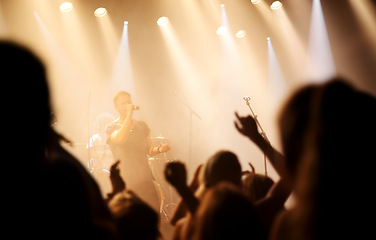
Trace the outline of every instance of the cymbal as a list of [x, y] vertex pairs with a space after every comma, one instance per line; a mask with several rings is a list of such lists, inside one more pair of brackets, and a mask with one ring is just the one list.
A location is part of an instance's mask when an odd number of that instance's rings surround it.
[[166, 138], [162, 136], [157, 136], [159, 137], [151, 137], [152, 140], [168, 140]]

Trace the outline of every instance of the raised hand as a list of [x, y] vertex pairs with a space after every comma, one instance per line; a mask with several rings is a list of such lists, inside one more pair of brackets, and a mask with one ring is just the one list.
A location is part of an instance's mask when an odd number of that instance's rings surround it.
[[113, 190], [112, 194], [115, 194], [122, 191], [126, 189], [126, 185], [124, 181], [120, 175], [120, 171], [118, 167], [120, 160], [118, 160], [111, 166], [110, 171], [110, 178]]
[[238, 131], [243, 135], [250, 138], [250, 139], [254, 141], [260, 137], [261, 136], [259, 132], [258, 133], [258, 128], [255, 119], [253, 118], [249, 115], [245, 117], [240, 117], [236, 111], [235, 113], [237, 120], [238, 121], [234, 121], [235, 126]]
[[200, 185], [199, 176], [201, 170], [203, 166], [203, 164], [200, 164], [196, 169], [192, 179], [189, 185], [189, 188], [193, 191], [191, 192], [195, 192], [198, 189]]
[[187, 185], [186, 180], [187, 182], [187, 175], [186, 171], [185, 166], [183, 163], [176, 161], [167, 164], [165, 168], [165, 176], [167, 181], [175, 187], [177, 191], [180, 195], [191, 213], [192, 214], [194, 214], [199, 204], [199, 202], [196, 198], [191, 190]]
[[164, 171], [166, 180], [178, 190], [178, 191], [184, 188], [187, 188], [187, 176], [186, 169], [184, 164], [178, 161], [174, 161], [167, 164]]

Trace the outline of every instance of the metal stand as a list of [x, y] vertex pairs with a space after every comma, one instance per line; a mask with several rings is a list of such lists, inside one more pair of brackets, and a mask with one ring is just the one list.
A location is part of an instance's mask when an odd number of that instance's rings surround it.
[[187, 101], [184, 101], [174, 93], [174, 95], [190, 112], [189, 129], [189, 145], [188, 162], [188, 168], [190, 167], [192, 155], [192, 120], [194, 114], [200, 121], [201, 119], [201, 117], [192, 109]]
[[[174, 211], [176, 207], [173, 197], [173, 191], [171, 185], [167, 183], [164, 179], [164, 168], [166, 163], [173, 161], [175, 157], [171, 149], [167, 154], [166, 152], [159, 154], [164, 156], [159, 158], [158, 156], [149, 158], [149, 166], [150, 166], [155, 179], [154, 183], [160, 196], [161, 203], [160, 208], [161, 222], [168, 222], [170, 217]], [[158, 137], [152, 138], [153, 143], [157, 146], [158, 145], [162, 145], [163, 143], [167, 143], [167, 139], [160, 135]]]
[[[250, 100], [251, 98], [247, 96], [243, 97], [243, 99], [246, 103], [246, 104], [249, 108], [251, 112], [251, 114], [255, 121], [260, 131], [261, 136], [265, 139], [264, 140], [270, 143], [269, 139], [267, 138], [266, 134], [258, 120], [257, 115], [254, 113], [250, 104]], [[266, 155], [264, 152], [264, 167], [265, 175], [268, 176], [267, 166]]]

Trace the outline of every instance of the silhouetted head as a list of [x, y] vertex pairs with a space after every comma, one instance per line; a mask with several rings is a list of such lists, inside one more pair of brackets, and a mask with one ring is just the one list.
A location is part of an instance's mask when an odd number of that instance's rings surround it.
[[278, 119], [278, 123], [280, 131], [282, 147], [285, 156], [286, 166], [289, 174], [292, 179], [296, 178], [297, 171], [301, 158], [305, 135], [309, 128], [309, 124], [311, 117], [311, 113], [310, 108], [313, 94], [318, 90], [318, 85], [310, 85], [296, 91], [285, 103], [280, 112]]
[[222, 181], [227, 181], [239, 186], [241, 186], [241, 167], [237, 157], [235, 154], [229, 151], [219, 151], [208, 159], [204, 167], [203, 178], [204, 183], [206, 188], [212, 187]]
[[120, 235], [120, 239], [139, 240], [154, 240], [158, 239], [160, 235], [159, 228], [159, 217], [156, 211], [144, 202], [134, 193], [130, 191], [124, 191], [117, 194], [113, 197], [109, 203], [109, 206], [115, 218], [116, 224]]
[[244, 195], [239, 188], [227, 182], [222, 182], [209, 189], [201, 201], [200, 205], [196, 213], [195, 220], [195, 231], [192, 239], [199, 240], [239, 239], [247, 238], [256, 240], [266, 239], [265, 232], [263, 227], [250, 201]]
[[[1, 68], [2, 79], [1, 84], [2, 93], [0, 102], [3, 119], [7, 119], [3, 128], [3, 135], [6, 136], [6, 142], [10, 143], [7, 149], [10, 152], [15, 152], [19, 155], [28, 153], [29, 157], [43, 154], [47, 138], [48, 131], [50, 127], [51, 112], [49, 92], [47, 84], [45, 67], [41, 61], [29, 50], [12, 42], [0, 42], [0, 49], [2, 61]], [[29, 159], [19, 158], [27, 163], [34, 162]]]
[[[298, 235], [306, 239], [339, 238], [354, 236], [366, 235], [372, 231], [366, 219], [373, 218], [375, 197], [371, 190], [374, 186], [373, 168], [371, 159], [375, 159], [374, 154], [374, 141], [370, 140], [376, 133], [376, 99], [365, 92], [359, 91], [342, 79], [337, 78], [317, 86], [311, 94], [308, 111], [309, 117], [301, 144], [302, 146], [298, 171], [296, 175], [296, 193], [298, 205], [295, 214], [295, 226]], [[344, 213], [351, 218], [344, 217]]]
[[246, 176], [245, 177], [243, 181], [243, 190], [246, 196], [254, 203], [261, 199], [265, 197], [270, 189], [274, 184], [274, 181], [269, 177], [264, 175], [253, 173], [251, 173]]

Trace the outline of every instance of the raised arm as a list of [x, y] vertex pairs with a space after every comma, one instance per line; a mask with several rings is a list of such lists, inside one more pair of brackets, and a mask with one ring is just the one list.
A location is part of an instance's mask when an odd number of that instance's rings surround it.
[[193, 214], [194, 214], [199, 204], [199, 200], [195, 197], [193, 192], [192, 191], [187, 185], [186, 180], [187, 182], [186, 170], [184, 164], [180, 162], [176, 161], [175, 162], [171, 162], [166, 165], [165, 171], [165, 175], [166, 179], [177, 191], [182, 198], [186, 205], [189, 211]]
[[170, 145], [166, 143], [159, 146], [154, 146], [153, 144], [150, 136], [148, 136], [147, 139], [149, 147], [149, 150], [148, 155], [150, 156], [154, 156], [159, 154], [162, 153], [166, 152], [170, 150]]
[[243, 135], [247, 137], [259, 147], [261, 151], [263, 151], [277, 172], [281, 177], [285, 176], [285, 162], [284, 157], [282, 154], [272, 147], [270, 143], [266, 140], [263, 137], [259, 132], [257, 126], [256, 121], [249, 115], [245, 117], [240, 117], [235, 111], [236, 118], [238, 119], [234, 123], [237, 130]]
[[262, 137], [262, 135], [258, 132], [257, 125], [254, 119], [250, 116], [245, 117], [241, 117], [235, 112], [238, 122], [235, 122], [235, 126], [241, 134], [247, 137], [259, 147], [266, 155], [279, 175], [280, 175], [280, 179], [275, 183], [264, 198], [259, 200], [256, 204], [256, 209], [260, 212], [262, 220], [266, 227], [270, 227], [274, 218], [283, 207], [285, 202], [290, 194], [292, 190], [292, 185], [287, 176], [285, 168], [285, 157], [280, 153], [272, 147], [270, 143]]
[[125, 143], [128, 138], [129, 135], [131, 130], [134, 125], [134, 121], [132, 117], [133, 113], [133, 109], [134, 105], [130, 104], [128, 104], [127, 107], [127, 113], [128, 113], [123, 122], [121, 128], [111, 133], [110, 138], [114, 143]]

